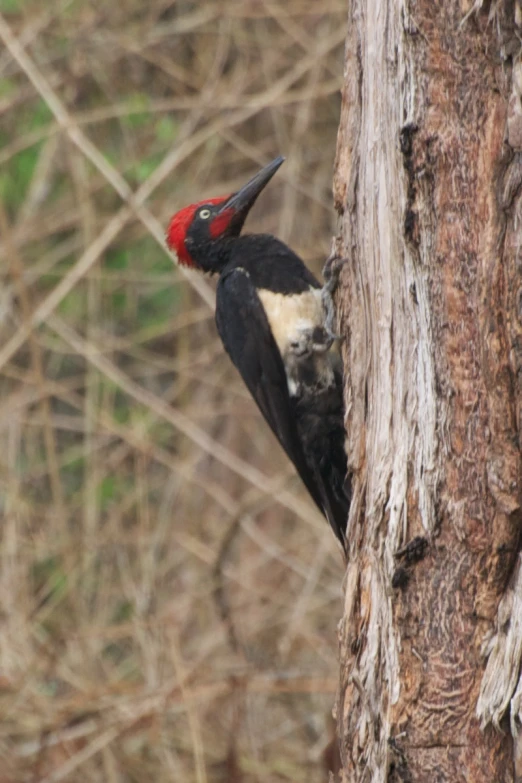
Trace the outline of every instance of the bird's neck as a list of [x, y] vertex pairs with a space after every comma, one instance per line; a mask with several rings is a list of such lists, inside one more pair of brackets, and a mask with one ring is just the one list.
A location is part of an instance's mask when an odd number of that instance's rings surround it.
[[190, 251], [195, 263], [200, 270], [211, 274], [220, 274], [228, 263], [231, 257], [233, 238], [228, 239], [222, 238], [222, 239], [210, 241], [206, 243], [191, 249]]

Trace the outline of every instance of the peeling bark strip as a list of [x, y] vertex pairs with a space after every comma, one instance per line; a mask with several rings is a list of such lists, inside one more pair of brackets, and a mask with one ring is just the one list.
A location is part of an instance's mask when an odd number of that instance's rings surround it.
[[519, 5], [509, 1], [486, 4], [494, 18], [489, 20], [480, 2], [449, 0], [351, 0], [335, 184], [336, 204], [342, 219], [337, 251], [350, 258], [342, 273], [339, 303], [344, 346], [348, 448], [354, 495], [347, 536], [350, 546], [344, 617], [340, 625], [341, 678], [338, 714], [344, 781], [373, 781], [506, 783], [515, 779], [510, 731], [499, 733], [490, 723], [509, 729], [508, 710], [514, 731], [520, 730], [522, 619], [513, 622], [510, 612], [522, 612], [522, 566], [517, 557], [520, 534], [522, 375], [522, 74], [513, 65], [520, 50]]

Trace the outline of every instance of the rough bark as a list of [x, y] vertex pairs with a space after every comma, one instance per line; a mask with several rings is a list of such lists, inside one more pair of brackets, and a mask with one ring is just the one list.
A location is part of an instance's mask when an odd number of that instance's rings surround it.
[[518, 2], [474, 3], [451, 0], [350, 0], [344, 88], [335, 181], [336, 204], [341, 217], [337, 251], [346, 257], [338, 299], [346, 375], [347, 446], [355, 493], [347, 530], [350, 547], [344, 616], [340, 625], [341, 681], [337, 711], [344, 781], [472, 781], [476, 783], [515, 780], [512, 734], [519, 732], [522, 715], [522, 570], [519, 553], [521, 523], [522, 281], [522, 70], [519, 64], [521, 12]]

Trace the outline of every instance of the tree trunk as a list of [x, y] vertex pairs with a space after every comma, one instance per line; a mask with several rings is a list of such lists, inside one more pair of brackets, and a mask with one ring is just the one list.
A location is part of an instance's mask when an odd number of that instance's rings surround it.
[[338, 300], [346, 375], [347, 446], [354, 493], [348, 528], [350, 546], [344, 618], [340, 625], [341, 681], [337, 712], [344, 781], [379, 781], [495, 783], [516, 780], [513, 746], [522, 716], [522, 570], [519, 552], [521, 471], [520, 434], [522, 404], [522, 67], [519, 63], [521, 4], [502, 0], [482, 6], [482, 0], [350, 0], [343, 101], [335, 179], [335, 201], [341, 217], [337, 251], [349, 259], [343, 267]]

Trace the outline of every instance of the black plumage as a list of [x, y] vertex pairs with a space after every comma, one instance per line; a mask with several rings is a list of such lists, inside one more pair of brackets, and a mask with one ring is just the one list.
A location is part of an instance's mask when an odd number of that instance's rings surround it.
[[281, 241], [270, 235], [239, 235], [247, 214], [259, 192], [283, 161], [279, 159], [264, 169], [236, 194], [224, 199], [215, 199], [185, 208], [172, 219], [167, 236], [169, 246], [175, 249], [181, 262], [205, 271], [219, 274], [216, 304], [216, 324], [225, 349], [238, 370], [264, 417], [288, 455], [317, 506], [325, 515], [346, 552], [345, 532], [350, 500], [350, 484], [346, 477], [341, 369], [339, 356], [332, 348], [332, 339], [325, 329], [320, 284], [296, 254]]

